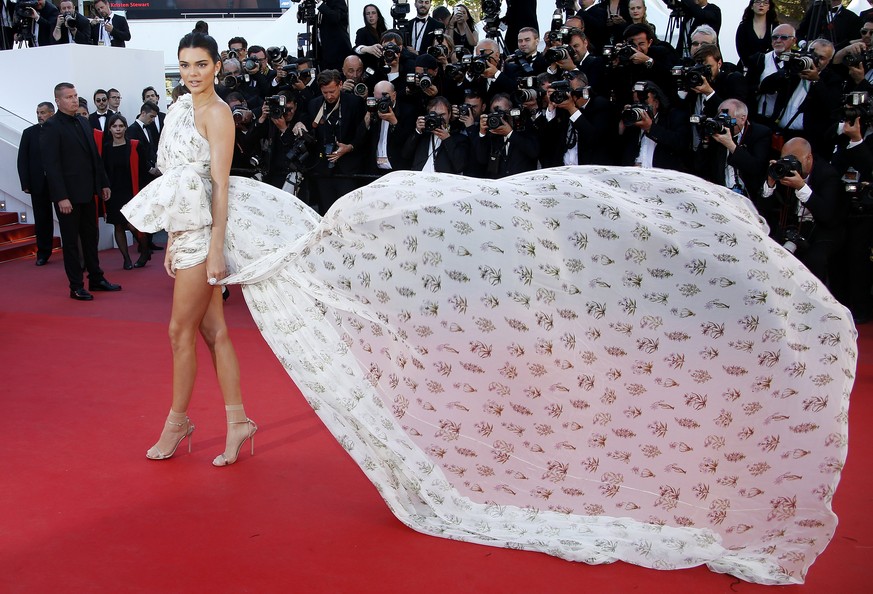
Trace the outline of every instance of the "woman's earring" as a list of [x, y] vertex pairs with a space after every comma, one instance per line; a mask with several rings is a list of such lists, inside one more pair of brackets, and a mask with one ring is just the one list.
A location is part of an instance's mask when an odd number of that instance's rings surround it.
[[216, 71], [214, 78], [214, 84], [217, 85], [219, 84], [219, 81], [218, 74]]

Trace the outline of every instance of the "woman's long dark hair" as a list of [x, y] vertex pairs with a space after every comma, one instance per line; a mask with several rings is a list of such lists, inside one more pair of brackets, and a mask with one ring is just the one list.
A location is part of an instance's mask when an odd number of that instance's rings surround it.
[[461, 3], [457, 3], [454, 7], [456, 9], [459, 7], [463, 7], [467, 13], [467, 17], [466, 21], [469, 31], [476, 31], [476, 25], [471, 13], [469, 9], [465, 4]]
[[[778, 17], [778, 11], [777, 0], [769, 0], [769, 7], [765, 16], [767, 24], [775, 24], [779, 22]], [[742, 15], [741, 21], [753, 20], [754, 14], [752, 10], [752, 5], [754, 4], [754, 0], [750, 0]]]
[[[385, 20], [379, 8], [373, 4], [366, 4], [363, 9], [364, 26], [373, 32], [376, 39], [380, 39], [383, 33], [387, 31]], [[369, 7], [373, 7], [377, 13], [377, 21], [375, 31], [368, 23], [366, 17], [366, 12]]]
[[104, 127], [104, 133], [103, 144], [111, 144], [112, 142], [111, 127], [115, 122], [120, 120], [125, 126], [125, 128], [129, 128], [126, 118], [122, 114], [117, 112], [111, 115], [107, 120]]
[[217, 43], [214, 38], [206, 34], [198, 32], [191, 32], [182, 37], [179, 44], [177, 55], [181, 52], [182, 49], [195, 48], [204, 49], [210, 56], [214, 62], [220, 62], [220, 56]]

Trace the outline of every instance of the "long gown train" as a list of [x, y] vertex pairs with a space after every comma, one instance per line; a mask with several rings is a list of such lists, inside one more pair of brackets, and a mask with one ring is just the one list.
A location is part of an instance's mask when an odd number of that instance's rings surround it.
[[[799, 583], [833, 535], [837, 520], [830, 506], [847, 453], [848, 403], [856, 365], [856, 332], [849, 314], [803, 266], [773, 241], [748, 202], [729, 191], [673, 171], [575, 167], [539, 171], [495, 181], [398, 171], [340, 199], [323, 219], [290, 195], [250, 180], [232, 177], [226, 247], [230, 283], [239, 283], [260, 331], [321, 420], [377, 488], [394, 514], [410, 528], [446, 538], [542, 552], [587, 563], [627, 562], [663, 570], [707, 564], [712, 570], [767, 584]], [[140, 200], [176, 208], [172, 182]]]

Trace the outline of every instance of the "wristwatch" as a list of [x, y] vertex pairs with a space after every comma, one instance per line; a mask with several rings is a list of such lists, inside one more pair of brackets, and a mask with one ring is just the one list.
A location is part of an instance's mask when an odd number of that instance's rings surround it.
[[645, 64], [647, 68], [651, 68], [653, 66], [653, 62], [654, 62], [653, 58], [649, 57], [646, 61]]

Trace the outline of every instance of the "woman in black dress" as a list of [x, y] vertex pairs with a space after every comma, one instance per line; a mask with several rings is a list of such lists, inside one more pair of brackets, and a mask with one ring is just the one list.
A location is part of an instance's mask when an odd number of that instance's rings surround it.
[[[139, 154], [139, 141], [126, 139], [127, 121], [123, 115], [116, 113], [111, 116], [105, 125], [108, 132], [104, 137], [102, 157], [112, 191], [110, 200], [106, 201], [106, 222], [113, 225], [116, 243], [124, 259], [124, 270], [143, 267], [152, 255], [148, 245], [148, 236], [141, 233], [132, 226], [120, 211], [121, 207], [128, 203], [139, 190], [139, 164], [145, 162]], [[139, 243], [140, 256], [136, 263], [131, 263], [126, 236], [126, 230], [130, 230]]]
[[757, 53], [765, 53], [771, 50], [771, 33], [779, 23], [778, 16], [778, 8], [775, 0], [750, 0], [744, 12], [741, 21], [737, 29], [735, 40], [737, 52], [740, 58], [740, 65], [748, 65], [750, 57]]
[[475, 23], [467, 7], [463, 4], [456, 4], [452, 15], [449, 20], [446, 32], [451, 37], [455, 47], [465, 47], [471, 54], [478, 43], [478, 36]]
[[387, 30], [385, 20], [378, 7], [372, 4], [366, 4], [363, 10], [364, 27], [358, 28], [354, 43], [354, 51], [361, 58], [365, 68], [372, 68], [375, 72], [379, 68], [382, 50], [380, 41], [383, 33]]

